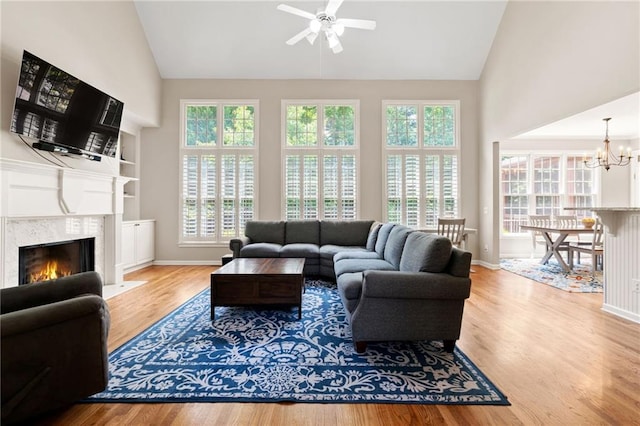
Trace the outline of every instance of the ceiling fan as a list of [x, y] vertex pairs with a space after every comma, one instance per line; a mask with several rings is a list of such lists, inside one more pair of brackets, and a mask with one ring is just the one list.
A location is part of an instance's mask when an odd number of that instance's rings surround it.
[[284, 4], [278, 5], [276, 9], [309, 19], [309, 26], [285, 42], [289, 45], [295, 44], [304, 38], [312, 45], [320, 33], [322, 32], [333, 52], [338, 53], [343, 50], [339, 38], [344, 32], [345, 28], [352, 28], [370, 30], [376, 29], [376, 22], [371, 20], [336, 18], [335, 14], [344, 0], [329, 0], [325, 9], [319, 11], [315, 14]]

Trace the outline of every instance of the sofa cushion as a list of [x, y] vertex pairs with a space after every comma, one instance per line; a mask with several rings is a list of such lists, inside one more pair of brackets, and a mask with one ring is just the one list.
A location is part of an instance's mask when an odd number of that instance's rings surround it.
[[368, 235], [366, 244], [365, 246], [367, 250], [373, 251], [375, 250], [375, 246], [377, 239], [379, 230], [382, 225], [382, 223], [377, 221], [372, 224]]
[[240, 250], [240, 257], [251, 257], [255, 258], [260, 257], [265, 257], [269, 258], [274, 257], [279, 257], [279, 254], [282, 247], [280, 244], [268, 243], [255, 243], [247, 245]]
[[329, 244], [333, 245], [350, 246], [360, 246], [365, 247], [368, 235], [373, 221], [369, 220], [358, 220], [354, 221], [320, 221], [320, 244], [325, 245]]
[[431, 272], [436, 273], [443, 272], [447, 266], [451, 256], [452, 246], [451, 242], [448, 238], [434, 234], [429, 234], [417, 231], [410, 234], [407, 238], [400, 262], [400, 271], [415, 272]]
[[245, 235], [250, 238], [251, 242], [264, 243], [272, 243], [282, 245], [285, 243], [285, 221], [248, 221], [245, 228]]
[[393, 265], [386, 261], [381, 259], [344, 259], [334, 263], [334, 268], [336, 277], [340, 277], [343, 273], [360, 272], [371, 269], [378, 270], [396, 270]]
[[322, 245], [320, 248], [320, 257], [321, 259], [330, 261], [333, 265], [334, 260], [334, 256], [338, 253], [343, 252], [363, 252], [367, 250], [363, 247], [359, 246], [345, 246], [333, 245], [329, 244], [327, 245]]
[[363, 272], [354, 272], [352, 273], [347, 273], [343, 274], [338, 278], [337, 282], [337, 286], [339, 293], [347, 299], [357, 299], [361, 297], [362, 288]]
[[410, 233], [414, 232], [411, 228], [401, 225], [396, 225], [391, 231], [387, 240], [384, 251], [384, 259], [393, 265], [397, 271], [399, 268], [401, 258], [407, 237]]
[[340, 260], [347, 259], [381, 259], [375, 251], [370, 251], [363, 249], [361, 250], [355, 250], [341, 251], [335, 254], [333, 258], [334, 263]]
[[384, 256], [384, 251], [387, 240], [391, 231], [397, 224], [391, 223], [385, 223], [379, 229], [375, 246], [375, 250], [381, 258]]
[[314, 244], [300, 243], [295, 243], [293, 244], [287, 244], [283, 246], [280, 250], [280, 257], [292, 258], [299, 257], [310, 258], [314, 258], [318, 259], [319, 255], [319, 249], [318, 245]]
[[351, 314], [356, 308], [360, 300], [362, 288], [363, 272], [355, 272], [353, 273], [345, 273], [340, 276], [337, 281], [337, 286], [338, 292], [346, 312], [348, 319], [350, 318]]
[[319, 245], [320, 239], [320, 228], [319, 221], [315, 220], [295, 220], [285, 222], [285, 240], [286, 244], [299, 243], [307, 243]]

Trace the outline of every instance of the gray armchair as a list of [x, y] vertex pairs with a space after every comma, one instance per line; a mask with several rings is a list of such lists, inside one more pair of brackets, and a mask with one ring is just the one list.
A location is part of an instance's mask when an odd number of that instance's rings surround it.
[[110, 321], [108, 306], [102, 297], [102, 279], [97, 272], [87, 272], [40, 283], [25, 285], [0, 290], [1, 372], [1, 413], [2, 425], [22, 421], [47, 411], [59, 408], [105, 389], [108, 381], [108, 363], [107, 338]]

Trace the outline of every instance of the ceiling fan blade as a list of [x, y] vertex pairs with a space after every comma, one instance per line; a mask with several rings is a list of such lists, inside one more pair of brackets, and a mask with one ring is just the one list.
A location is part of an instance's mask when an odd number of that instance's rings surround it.
[[279, 4], [277, 7], [278, 10], [282, 11], [303, 17], [309, 19], [315, 19], [315, 15], [311, 13], [291, 6], [284, 4]]
[[313, 45], [318, 36], [318, 33], [314, 33], [313, 30], [311, 33], [306, 36], [307, 41], [312, 45]]
[[346, 19], [336, 19], [336, 23], [342, 24], [344, 27], [369, 30], [374, 30], [376, 27], [376, 21], [371, 20], [353, 19]]
[[340, 7], [344, 0], [329, 0], [329, 2], [325, 10], [325, 13], [329, 16], [335, 16], [335, 12], [336, 13], [338, 8]]
[[312, 33], [311, 29], [307, 28], [306, 28], [288, 40], [286, 42], [287, 45], [293, 45], [295, 44], [304, 38], [311, 33]]

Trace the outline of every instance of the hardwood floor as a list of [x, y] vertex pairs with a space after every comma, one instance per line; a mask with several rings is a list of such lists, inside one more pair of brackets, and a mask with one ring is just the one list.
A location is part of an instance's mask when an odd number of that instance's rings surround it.
[[[479, 424], [540, 425], [640, 424], [640, 325], [625, 320], [601, 311], [602, 295], [566, 293], [502, 270], [493, 271], [474, 265], [472, 293], [465, 306], [462, 335], [457, 345], [509, 398], [511, 406], [491, 406], [363, 404], [242, 403], [142, 404], [77, 404], [43, 418], [35, 424], [48, 425], [357, 425]], [[128, 280], [145, 280], [149, 282], [109, 300], [112, 321], [109, 339], [109, 351], [115, 349], [209, 285], [209, 277], [212, 267], [194, 266], [154, 266], [127, 275]]]

